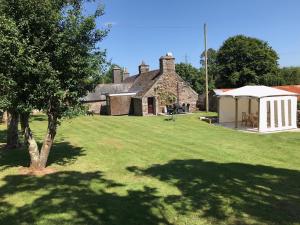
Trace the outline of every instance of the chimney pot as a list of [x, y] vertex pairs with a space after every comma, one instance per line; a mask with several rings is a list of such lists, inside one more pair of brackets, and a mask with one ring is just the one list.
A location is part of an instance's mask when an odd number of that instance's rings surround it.
[[120, 84], [118, 83], [122, 83], [121, 76], [121, 70], [118, 66], [114, 66], [113, 71], [113, 83]]
[[149, 65], [145, 64], [145, 63], [143, 60], [140, 66], [139, 64], [139, 74], [140, 74], [144, 73], [149, 72]]
[[129, 77], [129, 73], [126, 67], [124, 67], [123, 72], [123, 81], [127, 78]]
[[172, 52], [171, 54], [170, 52], [165, 55], [167, 56], [162, 56], [160, 59], [160, 71], [161, 73], [170, 72], [175, 72], [175, 57], [174, 59]]

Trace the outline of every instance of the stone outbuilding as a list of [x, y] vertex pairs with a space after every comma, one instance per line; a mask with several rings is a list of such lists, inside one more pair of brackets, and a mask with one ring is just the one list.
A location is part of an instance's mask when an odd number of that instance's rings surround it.
[[115, 67], [113, 71], [113, 77], [114, 83], [98, 85], [94, 93], [90, 93], [83, 99], [84, 103], [89, 104], [91, 110], [97, 109], [96, 113], [101, 113], [99, 109], [105, 105], [107, 114], [112, 115], [127, 115], [127, 114], [144, 116], [145, 115], [156, 115], [166, 113], [166, 106], [174, 104], [181, 105], [189, 105], [189, 112], [195, 111], [198, 98], [198, 94], [192, 89], [190, 85], [183, 80], [175, 71], [175, 59], [170, 52], [167, 55], [160, 58], [159, 61], [159, 69], [150, 71], [149, 67], [150, 66], [143, 62], [139, 67], [139, 74], [130, 77], [126, 70], [122, 72], [120, 68]]

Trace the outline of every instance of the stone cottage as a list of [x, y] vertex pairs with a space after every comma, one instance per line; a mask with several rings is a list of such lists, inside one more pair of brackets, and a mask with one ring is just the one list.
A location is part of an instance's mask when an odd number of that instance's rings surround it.
[[198, 95], [175, 71], [175, 59], [170, 52], [167, 55], [160, 58], [159, 61], [160, 69], [150, 71], [148, 66], [143, 61], [139, 68], [139, 74], [130, 77], [126, 70], [122, 71], [117, 67], [114, 68], [113, 73], [113, 84], [99, 84], [93, 93], [89, 93], [83, 100], [84, 103], [89, 105], [90, 110], [92, 110], [96, 113], [106, 113], [109, 115], [125, 115], [129, 114], [142, 116], [147, 115], [155, 115], [163, 113], [166, 113], [166, 106], [176, 103], [180, 105], [189, 105], [189, 111], [192, 112], [196, 110], [196, 106]]

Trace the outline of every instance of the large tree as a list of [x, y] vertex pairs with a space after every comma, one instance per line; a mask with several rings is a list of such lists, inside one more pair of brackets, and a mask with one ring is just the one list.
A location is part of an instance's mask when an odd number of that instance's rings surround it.
[[[181, 76], [183, 80], [184, 80], [191, 85], [191, 86], [196, 92], [200, 94], [204, 93], [205, 89], [205, 71], [203, 67], [199, 69], [195, 67], [188, 63], [178, 63], [180, 64], [176, 64], [175, 69], [176, 67], [176, 73], [180, 76]], [[214, 87], [214, 81], [212, 76], [209, 76], [209, 90], [212, 90]]]
[[[112, 83], [113, 81], [113, 71], [114, 67], [123, 68], [120, 65], [112, 63], [108, 63], [107, 67], [106, 67], [104, 72], [101, 75], [99, 81], [99, 83], [106, 84]], [[123, 77], [123, 69], [121, 72], [121, 73]]]
[[203, 90], [203, 85], [201, 81], [201, 75], [199, 69], [196, 68], [191, 65], [192, 64], [186, 63], [180, 63], [175, 65], [177, 75], [178, 74], [184, 80], [191, 85], [194, 90], [199, 93], [200, 92]]
[[[215, 49], [211, 48], [210, 47], [207, 51], [207, 60], [208, 70], [208, 74], [211, 80], [214, 81], [216, 80], [218, 75], [217, 64], [217, 51]], [[203, 51], [200, 57], [200, 63], [203, 69], [205, 68], [205, 51]]]
[[282, 80], [283, 84], [290, 85], [300, 85], [300, 67], [284, 67], [280, 69], [280, 73]]
[[[22, 95], [22, 98], [19, 97], [15, 100], [29, 106], [19, 109], [21, 114], [25, 115], [23, 122], [25, 133], [29, 143], [29, 151], [31, 159], [30, 166], [34, 169], [40, 169], [45, 167], [57, 130], [60, 120], [66, 112], [80, 104], [79, 98], [85, 95], [87, 91], [92, 89], [99, 78], [101, 66], [105, 61], [105, 55], [103, 51], [95, 46], [107, 35], [107, 30], [96, 29], [96, 19], [103, 14], [103, 8], [98, 8], [93, 15], [85, 16], [83, 13], [83, 3], [86, 1], [78, 0], [46, 0], [42, 1], [36, 0], [21, 0], [12, 2], [7, 0], [1, 0], [0, 10], [4, 15], [12, 20], [16, 23], [21, 36], [20, 38], [26, 42], [26, 56], [29, 56], [29, 61], [20, 68], [19, 76], [27, 87], [19, 89], [16, 87], [17, 95], [26, 91], [27, 95]], [[48, 119], [48, 125], [46, 134], [41, 149], [39, 150], [31, 132], [28, 117], [30, 108], [42, 109], [46, 112]], [[16, 77], [19, 77], [15, 74], [11, 78], [15, 81], [18, 88], [21, 84]]]
[[0, 109], [3, 113], [5, 110], [9, 112], [9, 115], [7, 123], [8, 124], [7, 135], [7, 148], [13, 148], [18, 147], [19, 143], [18, 132], [18, 124], [19, 118], [18, 109], [23, 106], [18, 104], [18, 93], [19, 89], [18, 85], [20, 76], [19, 75], [21, 65], [24, 60], [23, 56], [24, 52], [24, 44], [20, 36], [20, 33], [15, 22], [12, 20], [2, 15], [0, 17], [0, 81], [1, 79], [0, 88]]
[[217, 56], [218, 71], [219, 75], [217, 82], [217, 87], [240, 87], [246, 85], [256, 84], [275, 85], [280, 83], [278, 60], [278, 55], [267, 42], [255, 38], [238, 35], [237, 36], [231, 37], [226, 40], [218, 51]]

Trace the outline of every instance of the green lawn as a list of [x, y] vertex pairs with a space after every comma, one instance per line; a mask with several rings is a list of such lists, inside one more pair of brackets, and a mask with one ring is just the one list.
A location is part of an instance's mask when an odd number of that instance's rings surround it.
[[[300, 133], [289, 132], [264, 135], [245, 133], [214, 126], [198, 120], [199, 114], [187, 116], [177, 116], [176, 121], [165, 121], [165, 117], [107, 117], [103, 116], [81, 117], [64, 121], [59, 128], [55, 145], [49, 159], [50, 166], [56, 169], [57, 173], [40, 177], [19, 175], [19, 166], [28, 166], [28, 156], [26, 150], [0, 151], [0, 224], [115, 224], [119, 225], [176, 224], [300, 224]], [[37, 116], [33, 120], [32, 127], [38, 140], [42, 140], [46, 127], [45, 117]], [[0, 124], [0, 142], [4, 142], [5, 138], [4, 126]]]

